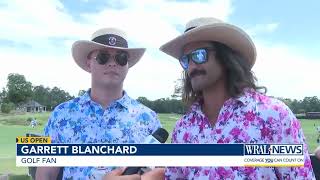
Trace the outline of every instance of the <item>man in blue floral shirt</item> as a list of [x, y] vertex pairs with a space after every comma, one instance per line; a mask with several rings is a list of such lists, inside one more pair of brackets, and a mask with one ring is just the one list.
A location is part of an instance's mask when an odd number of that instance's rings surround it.
[[[91, 88], [83, 95], [67, 102], [61, 104], [56, 107], [52, 113], [45, 128], [45, 135], [50, 136], [53, 143], [141, 143], [149, 135], [162, 126], [152, 110], [129, 97], [127, 93], [123, 90], [123, 83], [126, 77], [129, 68], [136, 64], [145, 52], [145, 48], [128, 48], [128, 43], [124, 32], [118, 29], [112, 28], [105, 28], [97, 31], [93, 34], [91, 41], [81, 40], [74, 43], [72, 47], [72, 54], [75, 61], [81, 68], [91, 74]], [[113, 169], [112, 167], [64, 167], [63, 174], [63, 179], [99, 179], [105, 174]], [[42, 168], [37, 169], [37, 179], [56, 179], [59, 172], [59, 167]], [[132, 178], [139, 175], [132, 175]]]

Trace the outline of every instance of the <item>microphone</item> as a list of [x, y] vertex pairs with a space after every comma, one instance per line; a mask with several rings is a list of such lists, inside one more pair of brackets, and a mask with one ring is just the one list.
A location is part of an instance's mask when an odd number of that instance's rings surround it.
[[[166, 130], [162, 128], [158, 128], [153, 134], [148, 136], [144, 141], [143, 144], [158, 144], [165, 143], [169, 135], [169, 134]], [[147, 167], [127, 167], [122, 174], [123, 175], [129, 175], [136, 174], [140, 174], [142, 169]]]
[[144, 140], [143, 144], [158, 144], [165, 143], [165, 142], [167, 139], [169, 135], [169, 134], [166, 130], [162, 128], [158, 128], [154, 133], [150, 135]]

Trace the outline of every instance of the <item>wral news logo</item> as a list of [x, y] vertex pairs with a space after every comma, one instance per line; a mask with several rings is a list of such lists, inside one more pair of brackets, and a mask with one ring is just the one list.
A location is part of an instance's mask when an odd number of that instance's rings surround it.
[[244, 147], [244, 155], [303, 155], [303, 144], [245, 144]]

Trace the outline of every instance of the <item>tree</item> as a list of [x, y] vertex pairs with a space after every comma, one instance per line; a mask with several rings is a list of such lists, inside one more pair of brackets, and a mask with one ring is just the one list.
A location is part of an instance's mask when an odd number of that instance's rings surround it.
[[7, 98], [7, 92], [3, 87], [3, 89], [0, 93], [0, 104], [3, 103], [7, 102], [8, 101]]
[[153, 102], [149, 100], [145, 97], [138, 97], [137, 100], [138, 101], [142, 104], [148, 107], [149, 107], [149, 108], [154, 110]]
[[311, 97], [306, 97], [302, 100], [295, 100], [297, 99], [292, 100], [288, 98], [277, 98], [279, 99], [285, 103], [292, 111], [292, 112], [296, 114], [300, 114], [308, 112], [320, 112], [320, 100], [315, 96]]
[[302, 108], [301, 103], [301, 102], [295, 99], [294, 99], [291, 104], [290, 110], [291, 109], [295, 114], [299, 114], [304, 112], [305, 110]]
[[84, 94], [88, 91], [85, 90], [79, 90], [78, 95], [79, 96], [85, 95]]
[[158, 113], [177, 113], [181, 114], [185, 112], [186, 107], [185, 106], [181, 100], [165, 98], [158, 99], [154, 101], [151, 101], [149, 100], [145, 97], [139, 97], [137, 100], [141, 103]]
[[319, 112], [320, 110], [320, 100], [315, 96], [311, 97], [306, 97], [302, 100], [302, 104], [306, 112]]
[[170, 96], [173, 98], [180, 98], [182, 97], [183, 89], [183, 80], [181, 79], [179, 79], [175, 81], [174, 80], [175, 86], [173, 95]]
[[58, 87], [54, 87], [50, 92], [49, 94], [50, 106], [47, 107], [51, 110], [55, 107], [61, 103], [69, 100], [75, 97], [72, 96], [68, 93], [63, 90], [59, 89]]
[[26, 81], [25, 77], [23, 75], [17, 74], [10, 74], [8, 75], [7, 90], [7, 95], [8, 101], [12, 102], [16, 105], [22, 102], [24, 102], [31, 99], [32, 95], [32, 86], [31, 82]]
[[291, 109], [292, 101], [291, 99], [287, 98], [277, 98], [279, 99], [283, 102]]
[[293, 103], [297, 100], [294, 101], [289, 98], [276, 98], [282, 101], [284, 103], [290, 108], [293, 113], [297, 113], [297, 109], [296, 108], [295, 109], [293, 105], [295, 104]]
[[184, 114], [187, 108], [185, 104], [183, 103], [181, 99], [180, 100], [174, 99], [170, 99], [169, 102], [168, 107], [169, 105], [169, 112], [171, 113]]
[[51, 106], [50, 101], [50, 88], [46, 88], [42, 85], [38, 86], [33, 87], [33, 100], [34, 100], [41, 104], [42, 105], [47, 106], [45, 107], [49, 107]]

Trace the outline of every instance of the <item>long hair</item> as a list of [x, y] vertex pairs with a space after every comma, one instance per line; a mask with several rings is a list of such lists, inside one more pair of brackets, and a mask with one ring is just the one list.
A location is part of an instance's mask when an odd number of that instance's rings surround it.
[[[263, 89], [265, 94], [267, 90], [265, 86], [257, 86], [256, 83], [257, 79], [252, 71], [250, 66], [247, 60], [238, 53], [234, 51], [230, 48], [222, 43], [216, 42], [211, 42], [215, 50], [215, 57], [224, 70], [226, 82], [226, 87], [228, 94], [232, 97], [238, 97], [243, 92], [244, 88], [251, 88], [255, 90], [259, 90]], [[182, 77], [183, 84], [182, 100], [188, 105], [190, 105], [196, 101], [199, 101], [202, 97], [202, 92], [200, 91], [196, 92], [192, 89], [191, 80], [188, 75], [187, 71], [184, 71]]]

